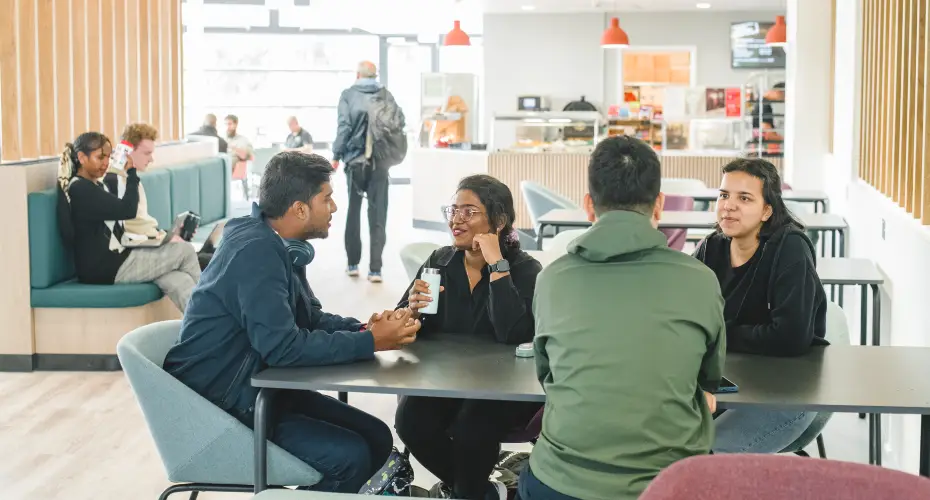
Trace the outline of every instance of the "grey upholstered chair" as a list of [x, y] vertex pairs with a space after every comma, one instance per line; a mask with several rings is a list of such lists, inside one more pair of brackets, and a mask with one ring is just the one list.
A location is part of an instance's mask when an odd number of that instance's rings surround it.
[[403, 247], [400, 252], [400, 256], [404, 267], [408, 277], [412, 282], [415, 279], [420, 267], [422, 266], [433, 252], [441, 246], [437, 244], [426, 242], [410, 243]]
[[[577, 204], [563, 196], [553, 191], [534, 182], [528, 181], [522, 181], [520, 184], [522, 194], [525, 202], [533, 225], [533, 229], [537, 230], [537, 220], [551, 210], [560, 209], [576, 209], [580, 208]], [[547, 228], [545, 237], [554, 234], [552, 228]]]
[[[117, 345], [118, 357], [141, 409], [166, 471], [168, 480], [175, 483], [161, 494], [160, 500], [166, 500], [172, 493], [191, 492], [190, 499], [195, 500], [199, 491], [251, 492], [254, 472], [253, 462], [254, 444], [252, 431], [233, 417], [199, 395], [162, 369], [163, 363], [168, 351], [178, 338], [181, 321], [167, 321], [144, 326], [125, 335]], [[321, 479], [321, 475], [306, 464], [275, 445], [270, 444], [268, 452], [269, 468], [269, 483], [277, 485], [314, 485]]]
[[[801, 436], [780, 452], [782, 453], [793, 453], [803, 456], [809, 456], [804, 449], [816, 439], [820, 458], [827, 459], [822, 432], [832, 416], [832, 412], [820, 412]], [[826, 320], [827, 330], [826, 338], [832, 345], [850, 345], [850, 340], [847, 319], [842, 309], [834, 302], [828, 300]]]

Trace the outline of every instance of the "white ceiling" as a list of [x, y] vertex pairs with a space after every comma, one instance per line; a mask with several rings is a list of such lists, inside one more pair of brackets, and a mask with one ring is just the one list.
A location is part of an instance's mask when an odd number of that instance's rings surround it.
[[[516, 12], [526, 12], [522, 7], [531, 5], [536, 8], [530, 12], [612, 12], [635, 11], [696, 11], [700, 12], [717, 11], [762, 11], [785, 10], [786, 6], [786, 0], [481, 0], [485, 12], [495, 13]], [[697, 9], [696, 4], [700, 2], [712, 4], [710, 9]], [[469, 3], [467, 0], [462, 3]]]

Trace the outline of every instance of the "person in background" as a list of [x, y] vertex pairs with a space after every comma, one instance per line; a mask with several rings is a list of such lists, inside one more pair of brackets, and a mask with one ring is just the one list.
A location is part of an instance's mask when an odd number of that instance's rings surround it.
[[[158, 131], [151, 125], [143, 123], [134, 123], [126, 126], [121, 136], [121, 140], [129, 143], [133, 148], [131, 155], [134, 166], [139, 173], [144, 173], [153, 161], [153, 156], [158, 135]], [[143, 184], [140, 178], [139, 187], [139, 204], [136, 217], [124, 222], [124, 228], [129, 233], [143, 235], [153, 238], [166, 238], [166, 231], [157, 227], [158, 223], [148, 212], [148, 204]], [[127, 178], [124, 171], [110, 168], [104, 179], [104, 183], [110, 192], [122, 198], [125, 192]], [[197, 258], [202, 271], [208, 265], [211, 255], [209, 251], [202, 251], [197, 253]], [[179, 235], [171, 235], [172, 242], [183, 242]]]
[[360, 219], [362, 199], [367, 197], [370, 241], [370, 255], [368, 280], [377, 283], [382, 282], [382, 254], [386, 239], [386, 225], [390, 179], [388, 169], [366, 164], [366, 141], [369, 109], [372, 97], [383, 89], [376, 79], [377, 71], [373, 62], [363, 61], [358, 66], [356, 83], [342, 92], [338, 107], [338, 125], [337, 136], [333, 144], [333, 168], [337, 169], [341, 161], [345, 162], [347, 175], [354, 168], [370, 168], [371, 173], [365, 191], [361, 190], [349, 180], [349, 203], [345, 233], [345, 245], [348, 263], [347, 274], [351, 277], [357, 277], [362, 251]]
[[61, 155], [58, 177], [59, 197], [58, 217], [60, 230], [65, 243], [73, 249], [79, 282], [93, 284], [136, 283], [153, 282], [165, 293], [181, 312], [185, 312], [191, 294], [202, 273], [192, 246], [185, 242], [170, 242], [156, 248], [125, 248], [122, 243], [125, 232], [124, 221], [136, 218], [139, 206], [139, 179], [132, 155], [128, 158], [125, 171], [125, 191], [120, 199], [115, 193], [110, 193], [102, 181], [109, 167], [109, 157], [112, 151], [111, 142], [106, 136], [97, 132], [87, 132], [77, 137], [73, 143], [67, 144]]
[[211, 113], [205, 116], [202, 127], [190, 135], [197, 135], [201, 136], [214, 137], [218, 139], [218, 153], [227, 153], [227, 148], [228, 146], [226, 140], [219, 136], [217, 128], [217, 116]]
[[288, 127], [291, 132], [286, 139], [285, 144], [285, 151], [298, 151], [308, 153], [312, 152], [313, 139], [309, 132], [308, 132], [300, 126], [296, 117], [292, 116], [288, 118]]
[[542, 432], [518, 485], [522, 500], [574, 499], [597, 500], [635, 500], [662, 469], [681, 459], [708, 453], [713, 442], [715, 399], [710, 393], [718, 389], [725, 358], [726, 338], [722, 298], [714, 274], [690, 256], [668, 248], [666, 237], [656, 229], [663, 207], [660, 161], [651, 147], [639, 139], [621, 135], [599, 142], [588, 166], [588, 190], [583, 206], [594, 226], [569, 244], [568, 253], [551, 263], [538, 277], [533, 308], [536, 323], [534, 347], [537, 373], [546, 394]]
[[[496, 342], [514, 345], [531, 341], [534, 334], [532, 303], [537, 274], [541, 271], [541, 264], [521, 250], [513, 226], [515, 214], [512, 194], [507, 186], [489, 175], [474, 175], [460, 180], [453, 204], [443, 210], [453, 237], [453, 245], [437, 249], [425, 262], [397, 308], [411, 308], [423, 324], [421, 334], [439, 333], [485, 337]], [[441, 480], [430, 490], [433, 498], [459, 498], [464, 500], [507, 499], [503, 483], [488, 480], [498, 458], [501, 442], [513, 429], [525, 427], [541, 408], [539, 403], [418, 397], [407, 397], [401, 399], [396, 416], [396, 429], [399, 437], [420, 463]], [[442, 286], [439, 290], [430, 290], [427, 283], [421, 279], [423, 268], [439, 268]], [[434, 300], [439, 300], [437, 314], [420, 316], [418, 311]]]
[[[763, 159], [737, 159], [722, 168], [723, 176], [717, 206], [717, 229], [698, 246], [694, 256], [715, 272], [726, 303], [724, 312], [728, 350], [767, 356], [797, 356], [808, 352], [812, 345], [826, 345], [826, 296], [816, 270], [815, 250], [800, 224], [787, 209], [781, 197], [781, 179], [775, 166]], [[714, 453], [777, 453], [799, 438], [816, 416], [816, 412], [778, 411], [741, 409], [726, 411], [716, 419], [716, 440], [713, 447]]]
[[[250, 376], [266, 368], [330, 365], [372, 359], [376, 351], [391, 350], [415, 341], [420, 324], [408, 309], [373, 315], [366, 326], [357, 320], [326, 313], [307, 283], [306, 266], [311, 261], [308, 238], [326, 238], [335, 208], [330, 181], [332, 170], [329, 161], [319, 156], [283, 151], [271, 159], [261, 181], [259, 198], [250, 215], [228, 221], [224, 237], [191, 300], [177, 343], [169, 350], [163, 368], [192, 389], [251, 428], [254, 424], [254, 407], [258, 390], [249, 383]], [[275, 422], [271, 431], [271, 440], [321, 473], [323, 479], [309, 489], [331, 492], [354, 493], [383, 465], [392, 450], [393, 439], [389, 428], [379, 419], [321, 393], [309, 391], [280, 391], [272, 403]], [[297, 258], [291, 255], [298, 246]]]
[[246, 201], [250, 199], [249, 186], [248, 162], [254, 159], [254, 152], [252, 144], [246, 137], [239, 135], [237, 131], [239, 120], [237, 116], [231, 114], [225, 117], [226, 129], [226, 137], [228, 145], [228, 152], [230, 156], [232, 165], [232, 179], [241, 181], [244, 196]]

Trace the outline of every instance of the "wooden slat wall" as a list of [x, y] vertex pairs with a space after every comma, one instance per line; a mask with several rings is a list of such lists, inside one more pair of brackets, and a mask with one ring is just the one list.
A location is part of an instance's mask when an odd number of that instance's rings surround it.
[[927, 152], [930, 135], [926, 81], [928, 65], [928, 28], [927, 17], [929, 0], [863, 0], [863, 18], [859, 176], [924, 223], [930, 225], [930, 192], [927, 188], [930, 178]]
[[126, 124], [133, 121], [147, 121], [159, 128], [161, 140], [180, 139], [182, 121], [181, 80], [181, 0], [0, 0], [0, 162], [58, 155], [64, 144], [83, 132], [96, 129], [115, 139]]

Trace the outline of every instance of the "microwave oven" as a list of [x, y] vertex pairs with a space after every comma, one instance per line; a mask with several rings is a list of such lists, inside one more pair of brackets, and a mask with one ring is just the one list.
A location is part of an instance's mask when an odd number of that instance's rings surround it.
[[518, 111], [549, 111], [549, 106], [548, 99], [538, 96], [518, 96]]

